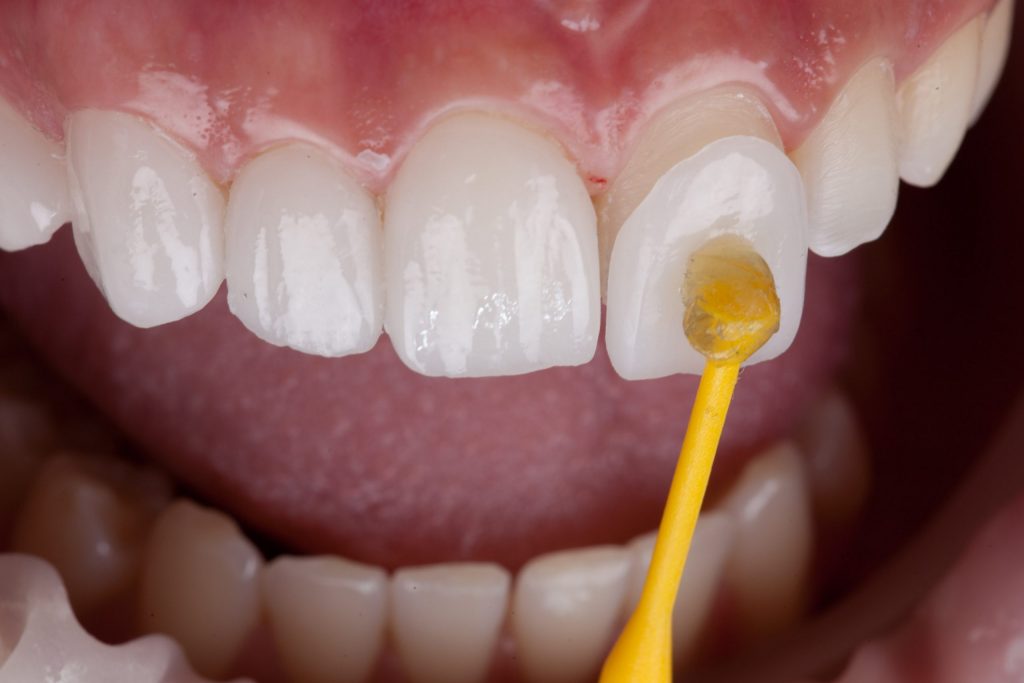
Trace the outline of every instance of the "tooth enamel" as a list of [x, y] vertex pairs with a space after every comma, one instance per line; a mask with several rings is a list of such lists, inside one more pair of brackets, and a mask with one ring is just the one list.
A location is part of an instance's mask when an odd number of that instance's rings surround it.
[[895, 210], [899, 184], [896, 131], [897, 123], [894, 80], [891, 66], [887, 60], [875, 59], [864, 66], [854, 75], [834, 101], [829, 111], [803, 144], [791, 156], [802, 175], [808, 199], [810, 249], [823, 256], [837, 256], [882, 235]]
[[[690, 658], [718, 593], [718, 587], [725, 562], [729, 557], [735, 533], [735, 524], [729, 515], [718, 512], [705, 512], [700, 515], [694, 535], [673, 613], [673, 624], [672, 628], [674, 659], [677, 663], [683, 663]], [[629, 545], [632, 560], [627, 603], [631, 611], [638, 603], [649, 567], [657, 532], [651, 532], [632, 541]]]
[[42, 468], [22, 507], [12, 535], [12, 549], [34, 555], [51, 562], [61, 574], [77, 615], [87, 615], [109, 604], [114, 598], [126, 596], [135, 583], [146, 532], [154, 516], [154, 507], [169, 499], [170, 484], [153, 473], [130, 472], [125, 464], [115, 459], [103, 460], [54, 456]]
[[507, 609], [510, 578], [507, 570], [495, 565], [466, 563], [398, 569], [392, 580], [391, 626], [396, 646], [406, 674], [412, 683], [477, 683], [486, 679]]
[[1013, 0], [1000, 0], [986, 19], [981, 41], [977, 86], [974, 94], [971, 117], [972, 123], [978, 119], [991, 97], [999, 81], [1005, 65], [1008, 54], [1013, 24]]
[[523, 567], [517, 578], [512, 607], [512, 625], [522, 669], [529, 683], [571, 683], [595, 680], [603, 658], [609, 648], [622, 611], [631, 559], [627, 549], [615, 547], [596, 547], [544, 555], [536, 558]]
[[221, 677], [235, 660], [244, 641], [258, 621], [260, 610], [259, 578], [263, 562], [258, 552], [228, 516], [180, 499], [167, 507], [154, 524], [145, 552], [139, 598], [139, 616], [142, 627], [148, 632], [160, 632], [172, 636], [182, 647], [197, 671], [211, 677]]
[[802, 181], [796, 168], [776, 146], [759, 138], [741, 136], [722, 139], [711, 143], [664, 174], [619, 231], [612, 253], [608, 279], [606, 344], [610, 360], [621, 377], [628, 379], [649, 379], [677, 373], [700, 373], [705, 359], [687, 343], [679, 325], [684, 316], [680, 285], [690, 254], [710, 238], [727, 232], [748, 238], [771, 268], [781, 303], [780, 331], [749, 361], [753, 363], [774, 358], [788, 348], [796, 333], [802, 312], [807, 251], [807, 220]]
[[69, 198], [62, 145], [52, 141], [33, 127], [4, 100], [0, 97], [0, 249], [14, 251], [47, 242], [55, 231], [71, 218], [71, 202]]
[[106, 296], [114, 313], [137, 327], [150, 327], [178, 320], [199, 310], [214, 296], [223, 278], [223, 197], [192, 154], [136, 117], [116, 112], [85, 110], [73, 113], [66, 124], [71, 194], [75, 203], [74, 232], [77, 247], [89, 273]]
[[595, 351], [600, 321], [596, 227], [592, 203], [573, 167], [554, 143], [513, 123], [485, 115], [467, 114], [444, 120], [423, 136], [412, 150], [388, 191], [385, 214], [386, 328], [399, 357], [412, 369], [426, 375], [459, 376], [512, 375], [560, 365], [577, 365], [590, 361]]
[[246, 165], [232, 185], [226, 216], [228, 301], [231, 311], [255, 334], [270, 343], [324, 356], [340, 356], [369, 350], [376, 342], [383, 326], [383, 295], [379, 215], [373, 198], [326, 154], [310, 146], [293, 144], [265, 153]]
[[681, 160], [692, 156], [714, 141], [733, 136], [750, 136], [764, 139], [782, 149], [782, 142], [769, 111], [758, 97], [746, 89], [734, 86], [725, 86], [713, 90], [682, 98], [670, 104], [655, 115], [647, 125], [628, 161], [606, 192], [596, 198], [599, 228], [602, 274], [606, 276], [615, 239], [621, 227], [649, 193], [659, 179]]
[[307, 683], [361, 683], [369, 678], [380, 653], [385, 630], [388, 598], [388, 579], [383, 569], [332, 557], [281, 557], [269, 564], [263, 573], [262, 584], [266, 612], [283, 667], [291, 681]]
[[811, 556], [812, 524], [809, 495], [800, 455], [791, 443], [782, 443], [757, 458], [748, 465], [719, 508], [731, 514], [736, 521], [736, 536], [726, 570], [726, 581], [735, 598], [741, 628], [747, 636], [755, 639], [775, 633], [795, 623], [803, 613], [806, 596], [804, 592]]
[[897, 96], [900, 119], [900, 176], [909, 184], [921, 187], [930, 187], [939, 181], [958, 151], [968, 125], [977, 82], [983, 17], [977, 17], [961, 28], [944, 42], [928, 60], [900, 86]]
[[163, 636], [151, 636], [114, 647], [103, 644], [88, 634], [75, 620], [59, 577], [54, 569], [39, 559], [21, 555], [0, 555], [0, 683], [208, 683], [191, 671], [180, 650], [170, 639]]
[[870, 461], [867, 444], [855, 412], [847, 399], [837, 391], [833, 391], [815, 404], [796, 437], [801, 449], [807, 456], [807, 473], [816, 520], [826, 529], [833, 530], [847, 528], [858, 516], [867, 498], [870, 486]]

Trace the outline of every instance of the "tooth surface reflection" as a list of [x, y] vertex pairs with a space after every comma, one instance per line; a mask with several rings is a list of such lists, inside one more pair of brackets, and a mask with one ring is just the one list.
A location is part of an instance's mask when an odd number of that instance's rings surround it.
[[194, 155], [139, 118], [118, 112], [82, 110], [69, 115], [66, 134], [71, 192], [75, 207], [73, 226], [76, 244], [86, 268], [118, 316], [137, 327], [150, 327], [178, 320], [201, 309], [214, 296], [223, 279], [223, 198]]
[[0, 249], [14, 251], [47, 242], [55, 231], [71, 218], [71, 207], [62, 147], [37, 130], [0, 96]]
[[391, 627], [404, 670], [412, 683], [478, 683], [484, 681], [495, 652], [495, 646], [507, 611], [510, 579], [508, 571], [496, 565], [478, 563], [454, 563], [419, 567], [411, 567], [398, 570], [392, 580]]
[[407, 366], [422, 374], [438, 376], [483, 376], [520, 374], [554, 366], [583, 364], [595, 353], [600, 321], [597, 243], [593, 205], [580, 178], [561, 150], [548, 139], [511, 122], [482, 114], [463, 114], [440, 122], [417, 142], [388, 190], [385, 211], [386, 328], [396, 352]]
[[275, 559], [264, 571], [262, 582], [266, 610], [282, 664], [292, 683], [360, 683], [368, 679], [379, 656], [385, 632], [388, 598], [388, 578], [382, 569], [333, 557], [283, 558]]
[[293, 144], [269, 151], [247, 164], [232, 185], [225, 221], [229, 309], [256, 335], [271, 343], [325, 356], [339, 356], [370, 350], [381, 333], [384, 311], [379, 216], [373, 198], [325, 153], [308, 145]]

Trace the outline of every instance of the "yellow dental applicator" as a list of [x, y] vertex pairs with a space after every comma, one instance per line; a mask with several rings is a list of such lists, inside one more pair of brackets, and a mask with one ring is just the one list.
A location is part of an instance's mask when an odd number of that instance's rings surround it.
[[749, 242], [738, 236], [726, 235], [712, 239], [690, 257], [682, 288], [684, 308], [683, 328], [689, 343], [707, 359], [671, 486], [641, 598], [633, 614], [605, 662], [600, 679], [601, 683], [670, 683], [672, 676], [672, 613], [680, 581], [741, 363], [750, 357], [779, 329], [780, 305], [771, 271]]

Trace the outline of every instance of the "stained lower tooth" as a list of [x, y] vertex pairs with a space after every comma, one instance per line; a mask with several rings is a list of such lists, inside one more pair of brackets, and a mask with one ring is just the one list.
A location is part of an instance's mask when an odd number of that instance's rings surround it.
[[900, 176], [909, 184], [924, 187], [932, 186], [939, 181], [958, 151], [970, 119], [978, 75], [983, 17], [976, 17], [946, 40], [929, 59], [900, 86], [897, 96], [900, 119]]
[[0, 249], [14, 251], [47, 242], [55, 231], [72, 218], [62, 146], [50, 140], [30, 124], [0, 97]]
[[386, 573], [382, 569], [331, 557], [301, 558], [284, 557], [274, 561], [264, 570], [262, 584], [267, 614], [274, 637], [277, 651], [290, 681], [294, 683], [360, 683], [368, 679], [379, 656], [385, 631], [389, 587]]
[[807, 221], [803, 185], [798, 171], [777, 146], [760, 138], [737, 136], [714, 141], [664, 174], [621, 228], [612, 251], [608, 280], [606, 345], [613, 367], [625, 379], [647, 379], [678, 373], [698, 373], [704, 368], [704, 358], [685, 342], [679, 327], [684, 307], [679, 293], [680, 279], [692, 251], [714, 236], [725, 233], [737, 234], [750, 240], [772, 270], [781, 302], [780, 330], [750, 361], [757, 362], [776, 357], [788, 348], [796, 334], [802, 313], [807, 252]]
[[76, 243], [86, 268], [106, 296], [114, 313], [137, 327], [150, 327], [180, 319], [201, 309], [217, 291], [223, 278], [223, 197], [192, 154], [138, 118], [120, 112], [85, 110], [73, 113], [68, 119], [67, 138], [71, 191], [75, 205], [74, 232]]
[[125, 596], [135, 584], [145, 535], [158, 507], [169, 499], [171, 485], [155, 473], [136, 471], [117, 460], [60, 455], [52, 457], [39, 473], [20, 512], [12, 537], [12, 549], [38, 556], [52, 563], [59, 571], [66, 585], [71, 603], [79, 616], [90, 615], [98, 608], [107, 606], [116, 598]]
[[387, 298], [386, 329], [399, 356], [412, 369], [426, 375], [477, 376], [518, 374], [553, 366], [582, 364], [590, 360], [595, 352], [600, 320], [597, 244], [593, 206], [580, 178], [555, 143], [506, 120], [478, 114], [465, 114], [442, 121], [421, 138], [407, 158], [388, 192], [385, 213], [385, 251]]
[[854, 75], [834, 101], [829, 111], [804, 143], [791, 155], [802, 175], [808, 196], [809, 214], [809, 243], [812, 250], [823, 256], [838, 256], [881, 235], [895, 210], [899, 183], [896, 130], [897, 122], [894, 79], [891, 66], [887, 60], [875, 59], [864, 66]]
[[507, 612], [510, 577], [507, 571], [495, 565], [466, 563], [409, 568], [398, 570], [392, 580], [391, 626], [398, 652], [407, 675], [412, 683], [477, 683], [485, 680], [494, 655], [496, 643]]
[[[673, 642], [674, 658], [677, 663], [684, 663], [692, 654], [717, 594], [723, 567], [730, 554], [735, 534], [735, 523], [729, 515], [718, 512], [706, 512], [701, 514], [694, 535], [683, 578], [681, 582], [673, 614]], [[629, 544], [632, 560], [627, 603], [632, 611], [639, 599], [649, 566], [656, 537], [656, 531], [636, 539]]]
[[164, 510], [153, 527], [145, 553], [139, 599], [139, 621], [147, 632], [158, 632], [170, 635], [182, 646], [196, 670], [209, 677], [219, 677], [226, 673], [236, 658], [243, 643], [258, 621], [260, 610], [259, 581], [263, 560], [254, 546], [243, 536], [234, 522], [224, 514], [203, 508], [187, 501], [177, 501]]
[[521, 665], [528, 683], [574, 683], [594, 680], [612, 639], [622, 610], [630, 567], [630, 555], [626, 549], [615, 547], [596, 547], [546, 555], [535, 559], [522, 568], [517, 578], [512, 607], [512, 624]]
[[1013, 25], [1013, 0], [1000, 0], [985, 21], [985, 26], [982, 34], [977, 85], [972, 106], [971, 122], [975, 121], [982, 113], [998, 83], [1007, 59]]
[[736, 522], [736, 536], [726, 570], [726, 581], [735, 598], [741, 629], [748, 638], [757, 639], [780, 631], [796, 622], [802, 614], [807, 596], [805, 592], [811, 554], [812, 524], [808, 487], [800, 455], [793, 444], [782, 443], [750, 463], [719, 508], [732, 515]]
[[290, 145], [267, 152], [248, 164], [232, 184], [226, 217], [228, 302], [232, 312], [254, 333], [271, 343], [325, 356], [338, 356], [370, 350], [378, 339], [383, 323], [383, 294], [379, 216], [373, 198], [323, 152], [307, 145]]

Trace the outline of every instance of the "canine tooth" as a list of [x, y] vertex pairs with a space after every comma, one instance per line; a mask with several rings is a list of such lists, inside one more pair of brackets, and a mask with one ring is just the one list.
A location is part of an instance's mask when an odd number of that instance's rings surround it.
[[510, 577], [506, 569], [490, 564], [448, 564], [398, 569], [392, 580], [391, 627], [404, 670], [412, 683], [475, 683], [485, 680], [493, 658], [498, 637], [507, 612]]
[[784, 442], [760, 456], [748, 465], [721, 505], [736, 521], [736, 537], [726, 569], [726, 582], [735, 597], [742, 629], [749, 637], [758, 638], [775, 633], [795, 622], [802, 614], [806, 597], [804, 592], [811, 556], [812, 525], [809, 495], [800, 455], [793, 444]]
[[[691, 656], [717, 595], [723, 569], [730, 553], [735, 533], [735, 523], [729, 515], [719, 512], [705, 512], [700, 515], [695, 531], [683, 578], [680, 585], [673, 613], [673, 640], [674, 660], [684, 662]], [[651, 532], [635, 539], [629, 544], [632, 560], [629, 582], [628, 604], [631, 611], [638, 603], [649, 567], [657, 532]]]
[[809, 204], [809, 243], [812, 250], [823, 256], [837, 256], [881, 236], [895, 211], [899, 182], [896, 130], [897, 126], [894, 79], [891, 65], [886, 59], [876, 59], [867, 63], [854, 75], [834, 101], [828, 112], [804, 143], [791, 155], [803, 177]]
[[1000, 0], [987, 17], [982, 35], [979, 61], [978, 80], [972, 105], [971, 122], [977, 121], [989, 101], [999, 81], [1005, 65], [1009, 49], [1013, 24], [1013, 0]]
[[649, 193], [659, 179], [681, 160], [691, 157], [712, 141], [734, 136], [750, 136], [762, 138], [781, 148], [782, 143], [769, 110], [757, 96], [742, 87], [724, 86], [719, 88], [682, 98], [663, 108], [648, 123], [627, 162], [606, 191], [595, 199], [598, 217], [602, 273], [606, 276], [615, 239], [621, 227]]
[[177, 320], [200, 310], [215, 294], [223, 279], [223, 196], [201, 168], [194, 155], [138, 118], [118, 112], [83, 110], [70, 115], [67, 126], [70, 186], [75, 205], [74, 236], [84, 264], [118, 316], [137, 327], [150, 327]]
[[243, 169], [231, 187], [225, 223], [229, 309], [255, 334], [270, 343], [324, 356], [340, 356], [370, 350], [379, 338], [383, 323], [383, 294], [379, 216], [373, 197], [325, 153], [309, 145], [291, 144], [262, 154]]
[[61, 145], [50, 140], [20, 115], [4, 100], [0, 97], [0, 249], [14, 251], [47, 242], [55, 231], [71, 218], [71, 204], [68, 194], [67, 178]]
[[856, 519], [866, 499], [870, 488], [871, 468], [867, 443], [853, 408], [845, 396], [834, 390], [815, 404], [797, 435], [797, 440], [806, 458], [810, 491], [816, 519], [827, 528], [837, 529], [846, 527]]
[[221, 677], [235, 660], [243, 643], [258, 621], [260, 610], [259, 582], [262, 560], [257, 550], [241, 533], [234, 521], [220, 512], [202, 508], [188, 501], [180, 500], [168, 506], [154, 524], [144, 555], [139, 602], [140, 623], [146, 631], [166, 633], [180, 643], [196, 670], [210, 677]]
[[630, 565], [630, 553], [624, 548], [603, 546], [548, 554], [536, 558], [523, 567], [517, 578], [512, 607], [512, 626], [524, 675], [530, 683], [570, 683], [594, 680], [611, 642], [622, 611]]
[[153, 473], [129, 471], [129, 466], [115, 460], [58, 455], [50, 458], [39, 473], [20, 512], [12, 537], [13, 550], [35, 555], [52, 563], [62, 575], [71, 602], [79, 616], [89, 614], [120, 596], [125, 596], [135, 583], [146, 532], [155, 514], [155, 508], [170, 498], [170, 483]]
[[677, 373], [700, 373], [705, 359], [684, 340], [679, 327], [684, 314], [679, 285], [691, 253], [711, 237], [726, 233], [737, 234], [750, 240], [772, 269], [781, 303], [780, 330], [750, 361], [757, 362], [774, 358], [787, 349], [794, 338], [802, 315], [807, 247], [807, 217], [802, 182], [797, 169], [775, 145], [760, 138], [741, 136], [717, 140], [678, 164], [662, 176], [620, 230], [612, 252], [608, 280], [606, 343], [610, 360], [621, 377], [628, 379], [649, 379]]
[[368, 679], [378, 659], [385, 631], [388, 599], [388, 579], [384, 570], [334, 557], [315, 557], [305, 558], [281, 557], [269, 564], [263, 573], [262, 586], [267, 615], [282, 665], [291, 681], [307, 683], [360, 683]]
[[53, 568], [40, 559], [22, 555], [0, 555], [0, 683], [54, 682], [61, 683], [207, 683], [190, 669], [177, 645], [165, 636], [150, 636], [114, 647], [103, 644], [88, 634], [75, 620], [59, 577]]
[[413, 148], [388, 191], [385, 214], [386, 328], [399, 357], [412, 369], [425, 375], [476, 376], [519, 374], [553, 366], [585, 364], [595, 352], [600, 323], [597, 243], [593, 205], [572, 165], [554, 143], [516, 124], [483, 114], [464, 114], [444, 120], [424, 135]]
[[958, 151], [969, 123], [978, 74], [983, 17], [976, 17], [948, 38], [925, 63], [900, 86], [897, 97], [900, 119], [900, 176], [909, 184], [921, 187], [930, 187], [939, 181]]

